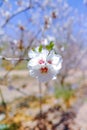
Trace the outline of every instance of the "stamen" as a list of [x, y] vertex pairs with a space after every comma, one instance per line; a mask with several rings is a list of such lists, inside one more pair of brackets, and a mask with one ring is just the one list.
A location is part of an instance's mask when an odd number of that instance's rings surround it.
[[52, 64], [52, 61], [50, 60], [47, 62], [50, 64]]
[[39, 64], [41, 64], [45, 63], [44, 60], [40, 59], [42, 60], [39, 60]]
[[48, 72], [48, 68], [46, 67], [40, 69], [41, 73], [47, 73]]

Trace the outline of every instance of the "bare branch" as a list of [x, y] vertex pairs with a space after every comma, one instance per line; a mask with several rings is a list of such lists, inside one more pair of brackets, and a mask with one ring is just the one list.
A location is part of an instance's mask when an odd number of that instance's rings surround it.
[[[19, 58], [14, 58], [15, 61], [16, 59], [17, 63], [14, 65], [16, 66], [14, 66], [3, 76], [2, 80], [4, 80], [4, 78], [6, 78], [9, 74], [12, 70], [13, 71], [18, 64], [22, 62], [21, 61], [25, 60], [29, 61], [29, 58], [25, 58], [21, 57]], [[41, 31], [42, 30], [39, 30], [36, 35], [32, 40], [30, 45], [25, 49], [23, 56], [25, 55], [27, 51], [31, 48], [32, 44]], [[12, 58], [1, 57], [3, 58], [4, 61], [4, 59], [8, 60], [12, 60], [14, 59]], [[0, 57], [0, 59], [1, 59], [1, 58]]]
[[10, 20], [14, 18], [16, 16], [32, 8], [30, 7], [32, 6], [28, 6], [28, 7], [16, 13], [9, 17], [1, 27], [4, 28]]
[[20, 61], [25, 60], [29, 61], [29, 58], [16, 58], [6, 57], [2, 57], [2, 60], [12, 61], [12, 60], [16, 61]]

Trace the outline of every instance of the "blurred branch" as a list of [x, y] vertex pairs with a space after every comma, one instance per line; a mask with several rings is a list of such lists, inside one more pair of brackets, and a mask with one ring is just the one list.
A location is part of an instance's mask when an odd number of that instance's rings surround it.
[[76, 68], [77, 68], [81, 61], [83, 59], [87, 52], [87, 48], [82, 54], [82, 56], [81, 54], [76, 64]]
[[1, 88], [0, 89], [0, 94], [2, 102], [2, 105], [4, 109], [6, 115], [8, 118], [8, 114], [7, 105], [4, 98]]
[[[26, 60], [27, 60], [28, 62], [29, 58], [12, 58], [2, 57], [2, 61], [3, 60], [11, 61], [14, 60], [18, 62], [14, 65], [16, 66], [14, 66], [4, 75], [3, 79], [3, 81], [5, 77], [6, 78], [11, 71], [15, 69], [15, 68], [21, 61]], [[2, 80], [2, 79], [1, 78], [1, 80]]]
[[6, 78], [11, 71], [15, 69], [15, 67], [20, 63], [22, 62], [20, 61], [27, 60], [28, 62], [29, 58], [23, 58], [24, 55], [25, 57], [26, 52], [31, 48], [32, 44], [41, 31], [42, 30], [39, 30], [34, 38], [32, 40], [30, 45], [29, 43], [29, 45], [25, 50], [22, 57], [18, 58], [12, 58], [2, 57], [1, 59], [10, 61], [14, 59], [15, 60], [18, 62], [14, 65], [16, 66], [13, 66], [3, 77], [2, 79], [3, 81], [5, 77]]
[[19, 88], [17, 88], [13, 86], [4, 86], [10, 90], [14, 90], [20, 93], [25, 96], [29, 96], [30, 95], [24, 92], [25, 91], [20, 90], [20, 86]]
[[14, 18], [16, 16], [32, 8], [30, 7], [32, 6], [28, 6], [28, 7], [16, 13], [9, 17], [1, 27], [4, 28], [10, 20]]
[[5, 110], [7, 107], [7, 106], [3, 96], [1, 88], [0, 89], [0, 95], [2, 100], [2, 104]]
[[18, 61], [27, 60], [28, 62], [29, 58], [14, 58], [2, 57], [2, 60], [12, 61], [13, 60]]

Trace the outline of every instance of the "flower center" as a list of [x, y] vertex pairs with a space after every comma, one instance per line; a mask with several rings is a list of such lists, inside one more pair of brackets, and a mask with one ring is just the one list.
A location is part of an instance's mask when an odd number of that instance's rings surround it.
[[40, 61], [39, 59], [39, 64], [41, 64], [45, 63], [43, 59], [41, 59]]
[[47, 73], [48, 72], [48, 68], [46, 67], [44, 67], [40, 69], [41, 73]]
[[52, 64], [52, 61], [50, 60], [47, 62], [50, 64]]

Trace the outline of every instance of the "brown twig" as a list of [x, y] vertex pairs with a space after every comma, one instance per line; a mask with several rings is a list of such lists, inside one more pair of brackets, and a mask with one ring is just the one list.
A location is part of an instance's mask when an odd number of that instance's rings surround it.
[[40, 109], [40, 116], [42, 116], [42, 91], [41, 82], [39, 82], [39, 97]]

